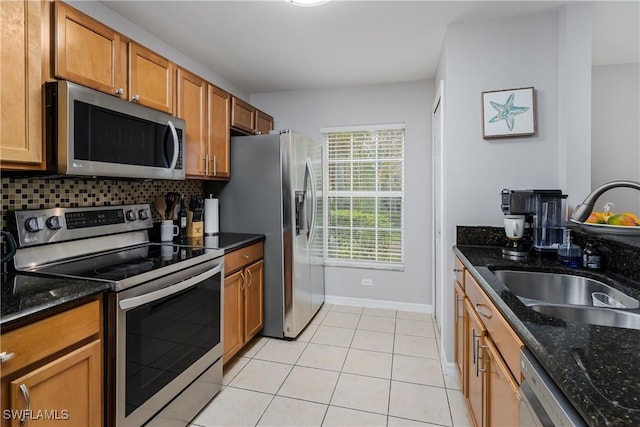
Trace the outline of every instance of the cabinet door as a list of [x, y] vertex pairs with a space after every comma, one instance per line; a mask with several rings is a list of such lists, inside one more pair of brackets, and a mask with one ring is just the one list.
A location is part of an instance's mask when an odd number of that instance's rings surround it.
[[261, 111], [256, 110], [256, 130], [258, 134], [269, 134], [269, 131], [274, 129], [274, 124], [273, 117]]
[[465, 348], [465, 340], [464, 327], [465, 323], [464, 318], [464, 301], [465, 295], [460, 285], [457, 281], [454, 281], [454, 302], [455, 306], [454, 311], [455, 315], [454, 326], [454, 331], [455, 337], [454, 341], [455, 351], [455, 359], [461, 386], [464, 393], [466, 387], [464, 374]]
[[467, 352], [465, 362], [465, 375], [467, 387], [465, 396], [468, 404], [472, 421], [476, 427], [480, 427], [485, 425], [484, 419], [485, 415], [484, 406], [484, 394], [485, 388], [483, 359], [481, 354], [482, 350], [483, 340], [486, 334], [485, 329], [469, 300], [465, 300], [465, 316], [467, 321], [466, 334], [466, 344]]
[[519, 387], [499, 353], [491, 339], [486, 339], [486, 351], [482, 352], [485, 359], [485, 363], [487, 380], [487, 425], [492, 427], [509, 426], [515, 426], [520, 425], [519, 412], [520, 399], [519, 392]]
[[260, 260], [245, 269], [247, 277], [247, 285], [245, 289], [244, 305], [245, 319], [244, 336], [246, 342], [263, 328], [263, 275], [264, 261]]
[[[30, 410], [33, 415], [42, 414], [42, 419], [27, 419], [26, 426], [69, 424], [87, 426], [101, 426], [103, 397], [102, 390], [102, 347], [99, 339], [76, 350], [62, 356], [45, 365], [30, 372], [10, 382], [9, 388], [10, 398], [10, 409], [19, 410]], [[19, 419], [12, 419], [12, 425], [22, 425]]]
[[237, 98], [232, 97], [231, 114], [231, 126], [244, 132], [250, 135], [254, 134], [255, 126], [255, 108], [249, 104]]
[[229, 130], [230, 122], [230, 94], [225, 91], [208, 83], [207, 98], [207, 114], [208, 118], [207, 122], [208, 128], [207, 136], [210, 167], [209, 171], [211, 176], [219, 178], [229, 178], [230, 174], [230, 134]]
[[243, 294], [242, 289], [245, 283], [244, 275], [241, 270], [224, 278], [224, 325], [223, 348], [223, 360], [225, 364], [243, 345]]
[[174, 67], [173, 63], [161, 56], [133, 42], [129, 42], [128, 50], [129, 54], [129, 88], [130, 100], [146, 106], [172, 114], [173, 113], [174, 71]]
[[[44, 169], [42, 126], [42, 27], [41, 20], [44, 5], [31, 1], [0, 1], [0, 8], [0, 79], [2, 86], [0, 93], [1, 118], [0, 123], [0, 157], [2, 168], [21, 169]], [[17, 162], [19, 165], [11, 165], [4, 162]]]
[[55, 2], [55, 37], [54, 72], [57, 77], [69, 80], [110, 94], [120, 94], [124, 92], [126, 77], [122, 75], [121, 61], [125, 59], [121, 55], [120, 36], [117, 32], [61, 2]]
[[206, 140], [206, 95], [207, 85], [205, 81], [199, 77], [181, 68], [178, 68], [177, 77], [177, 116], [186, 121], [186, 141], [185, 145], [186, 157], [186, 175], [205, 176], [208, 169], [207, 161]]

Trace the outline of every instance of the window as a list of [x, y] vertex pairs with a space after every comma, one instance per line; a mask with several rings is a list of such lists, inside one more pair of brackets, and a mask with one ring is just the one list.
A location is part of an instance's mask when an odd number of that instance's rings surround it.
[[404, 257], [404, 124], [394, 124], [322, 129], [326, 146], [325, 159], [327, 181], [324, 194], [325, 212], [325, 240], [326, 259], [329, 264], [348, 265], [362, 267], [399, 269], [403, 267]]

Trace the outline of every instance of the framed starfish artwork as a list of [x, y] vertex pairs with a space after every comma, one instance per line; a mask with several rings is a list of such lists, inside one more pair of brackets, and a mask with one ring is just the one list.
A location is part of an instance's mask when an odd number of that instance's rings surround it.
[[536, 131], [535, 100], [534, 87], [520, 88], [482, 92], [483, 139], [528, 136], [534, 135]]

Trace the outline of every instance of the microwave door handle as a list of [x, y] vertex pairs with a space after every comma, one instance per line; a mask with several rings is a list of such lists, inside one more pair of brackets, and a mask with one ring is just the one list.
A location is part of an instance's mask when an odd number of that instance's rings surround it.
[[171, 170], [175, 169], [178, 159], [180, 146], [178, 137], [176, 129], [172, 121], [168, 121], [168, 125], [171, 131], [173, 137], [174, 145], [174, 153], [172, 161], [170, 167]]
[[225, 263], [220, 263], [218, 266], [206, 272], [190, 278], [175, 285], [166, 287], [152, 292], [120, 301], [119, 305], [122, 310], [132, 309], [148, 303], [152, 302], [179, 292], [207, 279], [221, 272], [221, 271]]

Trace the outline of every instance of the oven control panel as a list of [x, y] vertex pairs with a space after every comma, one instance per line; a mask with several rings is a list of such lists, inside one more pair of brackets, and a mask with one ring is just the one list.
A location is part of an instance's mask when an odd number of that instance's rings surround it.
[[44, 244], [106, 235], [148, 229], [153, 227], [151, 211], [149, 204], [91, 207], [69, 208], [56, 208], [35, 210], [15, 211], [10, 213], [11, 227], [14, 232], [18, 246], [22, 248]]

